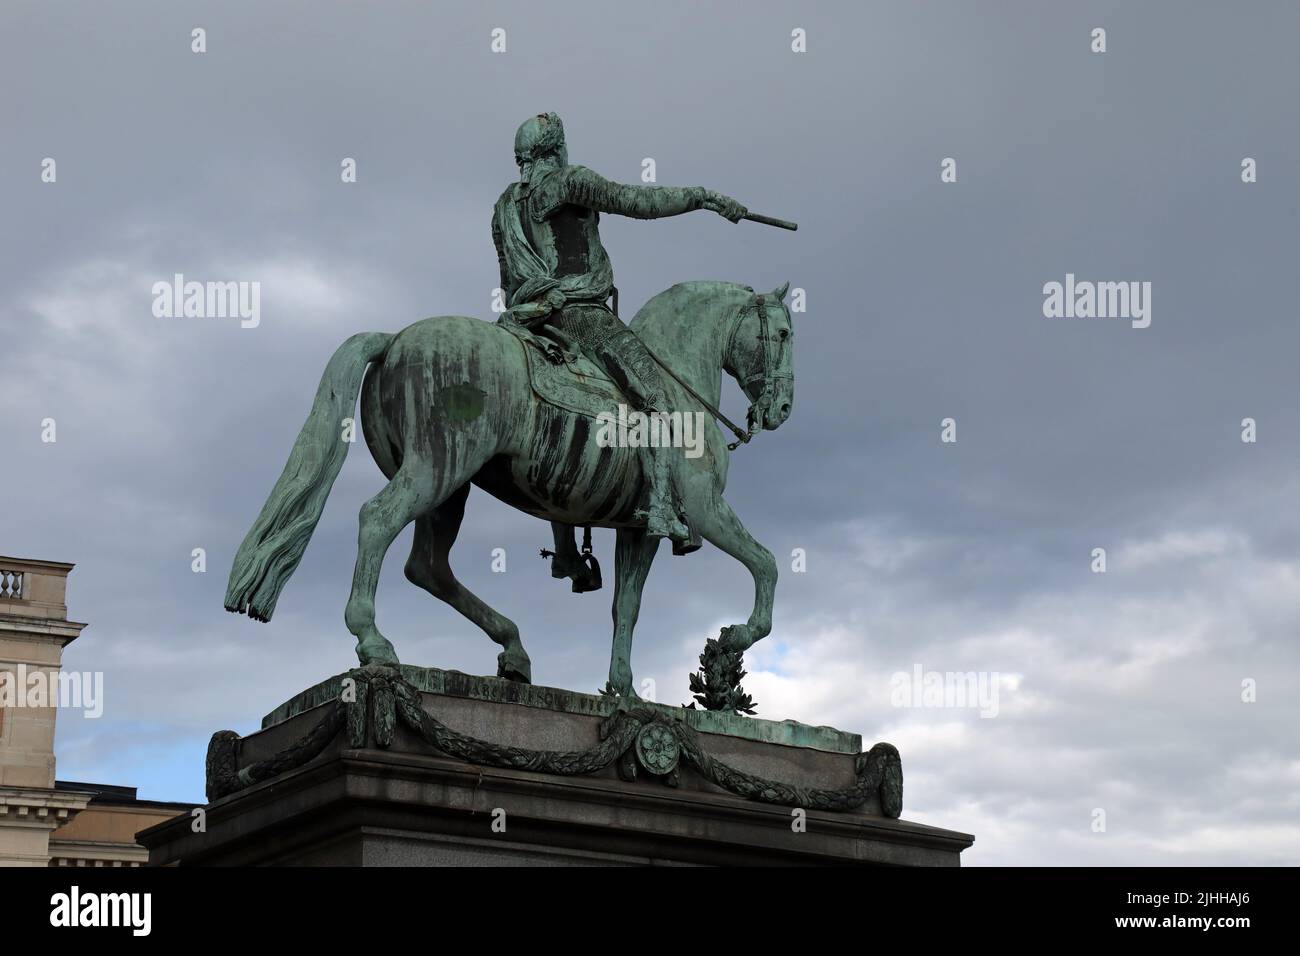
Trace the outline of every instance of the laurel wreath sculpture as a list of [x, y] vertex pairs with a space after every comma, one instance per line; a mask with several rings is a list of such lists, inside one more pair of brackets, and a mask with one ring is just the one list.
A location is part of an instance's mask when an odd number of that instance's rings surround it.
[[[707, 639], [704, 652], [699, 656], [700, 670], [689, 675], [689, 687], [696, 701], [707, 710], [754, 715], [757, 703], [742, 689], [741, 681], [747, 672], [743, 669], [743, 656], [741, 652], [728, 650], [716, 639]], [[688, 706], [695, 708], [694, 702]]]
[[369, 665], [348, 672], [355, 692], [350, 700], [337, 699], [313, 728], [287, 750], [238, 770], [239, 734], [226, 730], [213, 734], [207, 753], [207, 795], [209, 803], [310, 762], [342, 731], [353, 748], [364, 748], [371, 737], [378, 748], [390, 747], [398, 720], [438, 752], [476, 764], [568, 776], [589, 774], [615, 764], [623, 780], [636, 780], [638, 768], [672, 786], [678, 785], [677, 768], [684, 762], [716, 786], [742, 797], [764, 803], [829, 811], [847, 811], [860, 807], [873, 795], [878, 797], [883, 815], [896, 818], [901, 814], [903, 781], [900, 756], [892, 744], [880, 743], [855, 758], [856, 785], [843, 789], [805, 788], [769, 780], [733, 768], [706, 753], [697, 732], [680, 719], [620, 700], [618, 709], [601, 721], [599, 745], [580, 752], [540, 751], [495, 744], [454, 731], [423, 709], [419, 690], [389, 665]]

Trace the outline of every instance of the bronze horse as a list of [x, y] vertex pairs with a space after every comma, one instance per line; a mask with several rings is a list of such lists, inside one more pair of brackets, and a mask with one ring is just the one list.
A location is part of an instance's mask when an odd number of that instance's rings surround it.
[[[401, 529], [415, 521], [414, 543], [404, 571], [409, 580], [458, 610], [501, 646], [497, 676], [528, 683], [532, 669], [516, 625], [458, 582], [448, 562], [472, 483], [526, 513], [558, 523], [614, 528], [617, 532], [610, 687], [617, 694], [635, 696], [629, 657], [643, 588], [660, 540], [647, 537], [638, 509], [645, 490], [640, 455], [635, 448], [598, 446], [593, 418], [540, 401], [531, 389], [523, 341], [498, 325], [459, 315], [422, 319], [397, 333], [354, 334], [337, 349], [325, 369], [313, 405], [279, 480], [236, 554], [225, 598], [226, 609], [269, 621], [280, 592], [301, 559], [350, 444], [345, 437], [360, 393], [364, 439], [389, 484], [360, 508], [357, 562], [344, 617], [362, 664], [397, 663], [394, 647], [376, 628], [374, 601], [382, 559]], [[763, 296], [740, 284], [700, 281], [679, 284], [652, 298], [630, 325], [668, 369], [668, 409], [715, 416], [724, 370], [736, 379], [750, 401], [750, 431], [778, 428], [790, 415], [793, 393], [791, 317], [783, 302], [786, 285]], [[724, 434], [715, 424], [706, 428], [702, 455], [673, 457], [681, 503], [699, 536], [741, 561], [755, 580], [755, 602], [747, 623], [723, 627], [720, 644], [738, 654], [769, 633], [777, 570], [772, 554], [753, 538], [723, 498], [729, 460]]]

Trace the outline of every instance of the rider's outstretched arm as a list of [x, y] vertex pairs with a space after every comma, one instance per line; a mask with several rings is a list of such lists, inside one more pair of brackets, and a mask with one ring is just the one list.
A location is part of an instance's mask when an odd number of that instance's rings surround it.
[[702, 208], [714, 211], [733, 221], [738, 221], [746, 212], [745, 208], [730, 198], [702, 187], [632, 185], [613, 182], [583, 166], [570, 166], [563, 171], [564, 201], [603, 212], [641, 219], [652, 219], [679, 215]]

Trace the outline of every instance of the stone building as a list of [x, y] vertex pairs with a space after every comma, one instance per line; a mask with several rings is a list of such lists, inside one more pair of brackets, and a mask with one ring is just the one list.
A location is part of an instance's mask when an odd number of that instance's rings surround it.
[[135, 842], [135, 833], [190, 809], [192, 805], [137, 800], [134, 788], [56, 781], [54, 741], [59, 699], [80, 693], [79, 679], [62, 673], [62, 652], [87, 625], [68, 620], [65, 596], [68, 575], [74, 566], [68, 563], [0, 557], [0, 866], [46, 866], [55, 865], [136, 866], [146, 861], [147, 852]]
[[139, 800], [134, 787], [56, 781], [55, 790], [89, 794], [88, 805], [51, 833], [49, 841], [49, 866], [141, 866], [147, 863], [148, 851], [136, 842], [136, 833], [182, 814], [188, 814], [195, 804]]

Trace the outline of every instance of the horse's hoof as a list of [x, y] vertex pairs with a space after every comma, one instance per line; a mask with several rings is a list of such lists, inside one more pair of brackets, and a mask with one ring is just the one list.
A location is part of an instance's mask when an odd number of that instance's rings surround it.
[[599, 690], [600, 696], [623, 698], [630, 700], [641, 700], [629, 683], [625, 688], [617, 687], [611, 682], [607, 682], [604, 688]]
[[392, 643], [382, 638], [378, 641], [357, 642], [356, 650], [361, 666], [374, 665], [398, 665], [400, 662]]
[[749, 639], [749, 627], [745, 625], [730, 625], [722, 628], [719, 637], [719, 643], [724, 650], [732, 653], [743, 652], [753, 643]]
[[522, 662], [517, 660], [511, 661], [507, 660], [506, 652], [502, 652], [498, 657], [498, 664], [497, 677], [503, 679], [526, 684], [531, 684], [531, 665], [526, 656]]

